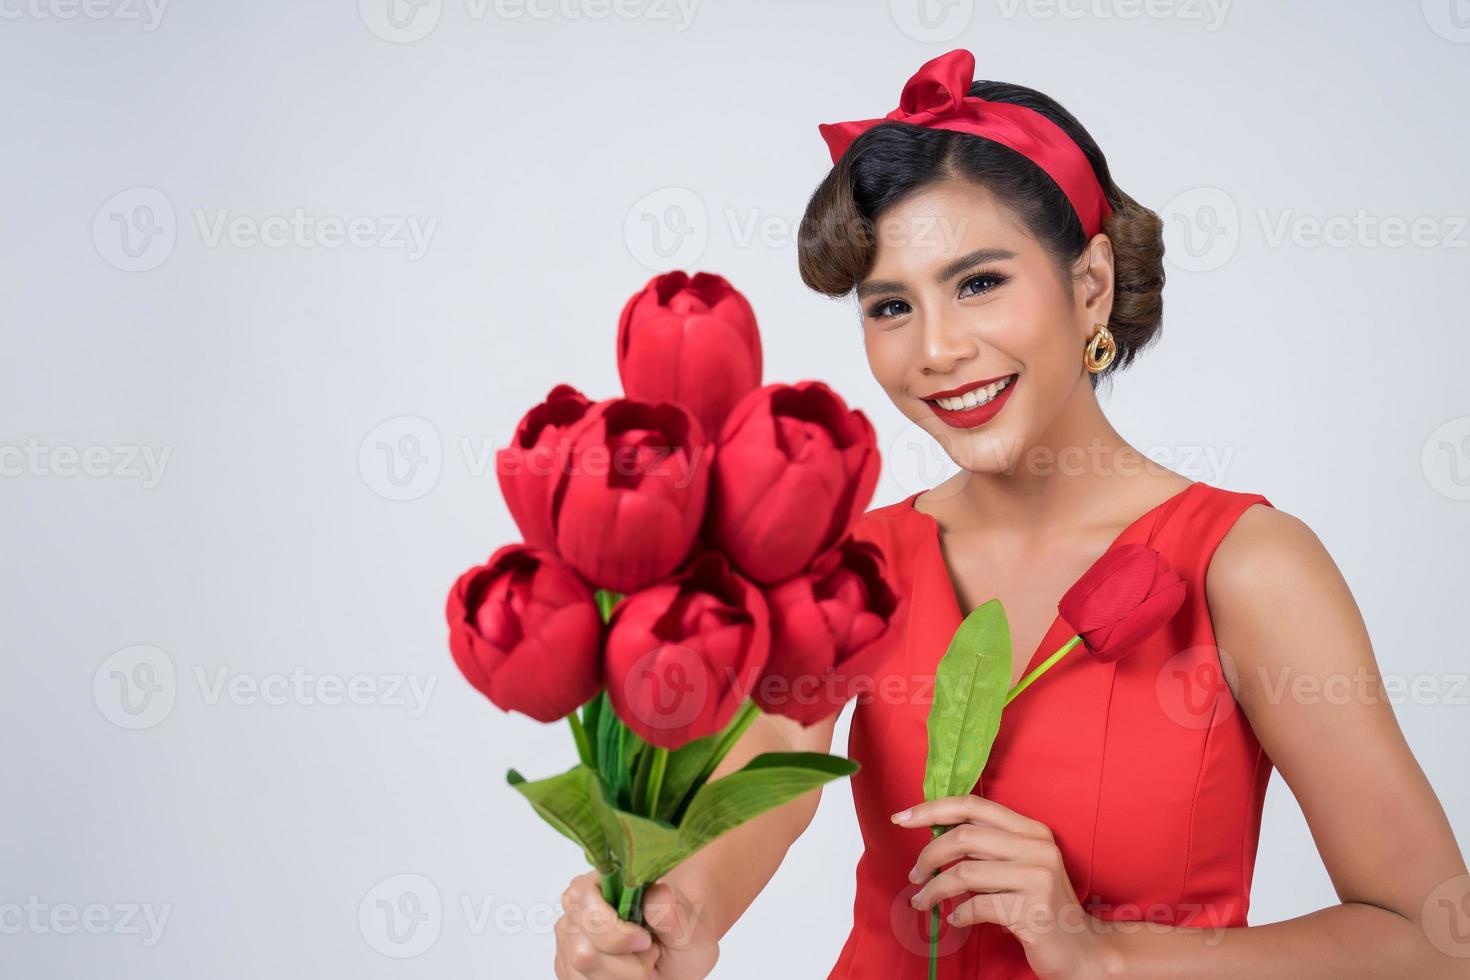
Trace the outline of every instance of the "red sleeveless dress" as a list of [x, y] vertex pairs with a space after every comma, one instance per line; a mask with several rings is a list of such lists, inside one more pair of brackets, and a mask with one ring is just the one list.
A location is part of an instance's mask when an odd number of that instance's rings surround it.
[[[1229, 653], [1217, 651], [1206, 600], [1205, 577], [1211, 555], [1241, 512], [1267, 498], [1195, 483], [1133, 521], [1109, 548], [1140, 541], [1158, 549], [1189, 586], [1176, 617], [1119, 661], [1100, 665], [1079, 649], [1063, 659], [1007, 708], [984, 775], [974, 791], [1051, 827], [1072, 883], [1085, 910], [1098, 918], [1217, 928], [1245, 925], [1262, 804], [1271, 764], [1223, 680]], [[846, 753], [862, 765], [851, 781], [865, 849], [857, 867], [853, 927], [828, 980], [926, 980], [929, 914], [907, 904], [919, 887], [906, 879], [931, 832], [892, 825], [890, 815], [921, 800], [934, 669], [963, 617], [942, 553], [937, 521], [912, 507], [918, 494], [864, 514], [854, 534], [881, 547], [910, 605], [872, 691], [856, 701]], [[998, 925], [955, 927], [942, 920], [963, 898], [941, 903], [938, 976], [944, 980], [1034, 978], [1019, 942]], [[1032, 668], [1073, 635], [1058, 616], [1029, 660]]]

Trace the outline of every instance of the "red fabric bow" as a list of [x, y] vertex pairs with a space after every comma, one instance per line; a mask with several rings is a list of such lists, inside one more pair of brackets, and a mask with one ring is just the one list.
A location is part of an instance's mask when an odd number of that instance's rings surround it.
[[906, 82], [898, 107], [882, 118], [819, 125], [819, 131], [828, 145], [835, 165], [858, 135], [883, 122], [897, 122], [929, 128], [964, 132], [990, 139], [1026, 156], [1044, 170], [1066, 194], [1089, 237], [1098, 233], [1103, 219], [1112, 212], [1089, 161], [1074, 141], [1050, 119], [1026, 107], [968, 96], [975, 69], [975, 58], [968, 50], [955, 49], [926, 63]]

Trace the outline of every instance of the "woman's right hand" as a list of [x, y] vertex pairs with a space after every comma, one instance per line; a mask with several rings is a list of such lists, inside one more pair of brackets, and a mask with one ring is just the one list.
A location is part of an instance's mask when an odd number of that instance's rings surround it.
[[647, 928], [619, 920], [615, 909], [602, 898], [599, 873], [593, 871], [575, 877], [562, 895], [563, 914], [555, 926], [557, 948], [554, 973], [559, 980], [702, 980], [710, 974], [719, 955], [718, 941], [709, 925], [676, 886], [662, 881], [646, 889], [643, 911]]

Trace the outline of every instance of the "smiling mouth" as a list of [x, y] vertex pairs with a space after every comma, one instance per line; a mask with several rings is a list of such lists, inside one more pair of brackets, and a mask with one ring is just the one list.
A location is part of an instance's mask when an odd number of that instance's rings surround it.
[[977, 382], [931, 396], [923, 400], [948, 412], [962, 412], [974, 409], [987, 404], [996, 398], [1016, 381], [1018, 375], [1012, 374], [986, 382]]

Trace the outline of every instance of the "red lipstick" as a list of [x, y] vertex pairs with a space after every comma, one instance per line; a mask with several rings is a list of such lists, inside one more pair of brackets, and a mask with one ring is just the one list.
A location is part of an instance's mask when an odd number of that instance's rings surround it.
[[[997, 415], [1018, 383], [1018, 375], [1012, 374], [973, 382], [954, 388], [933, 393], [923, 399], [933, 412], [940, 420], [953, 427], [967, 429], [983, 425]], [[987, 402], [973, 407], [956, 411], [941, 407], [935, 399], [954, 397], [1008, 378], [1006, 386]]]

